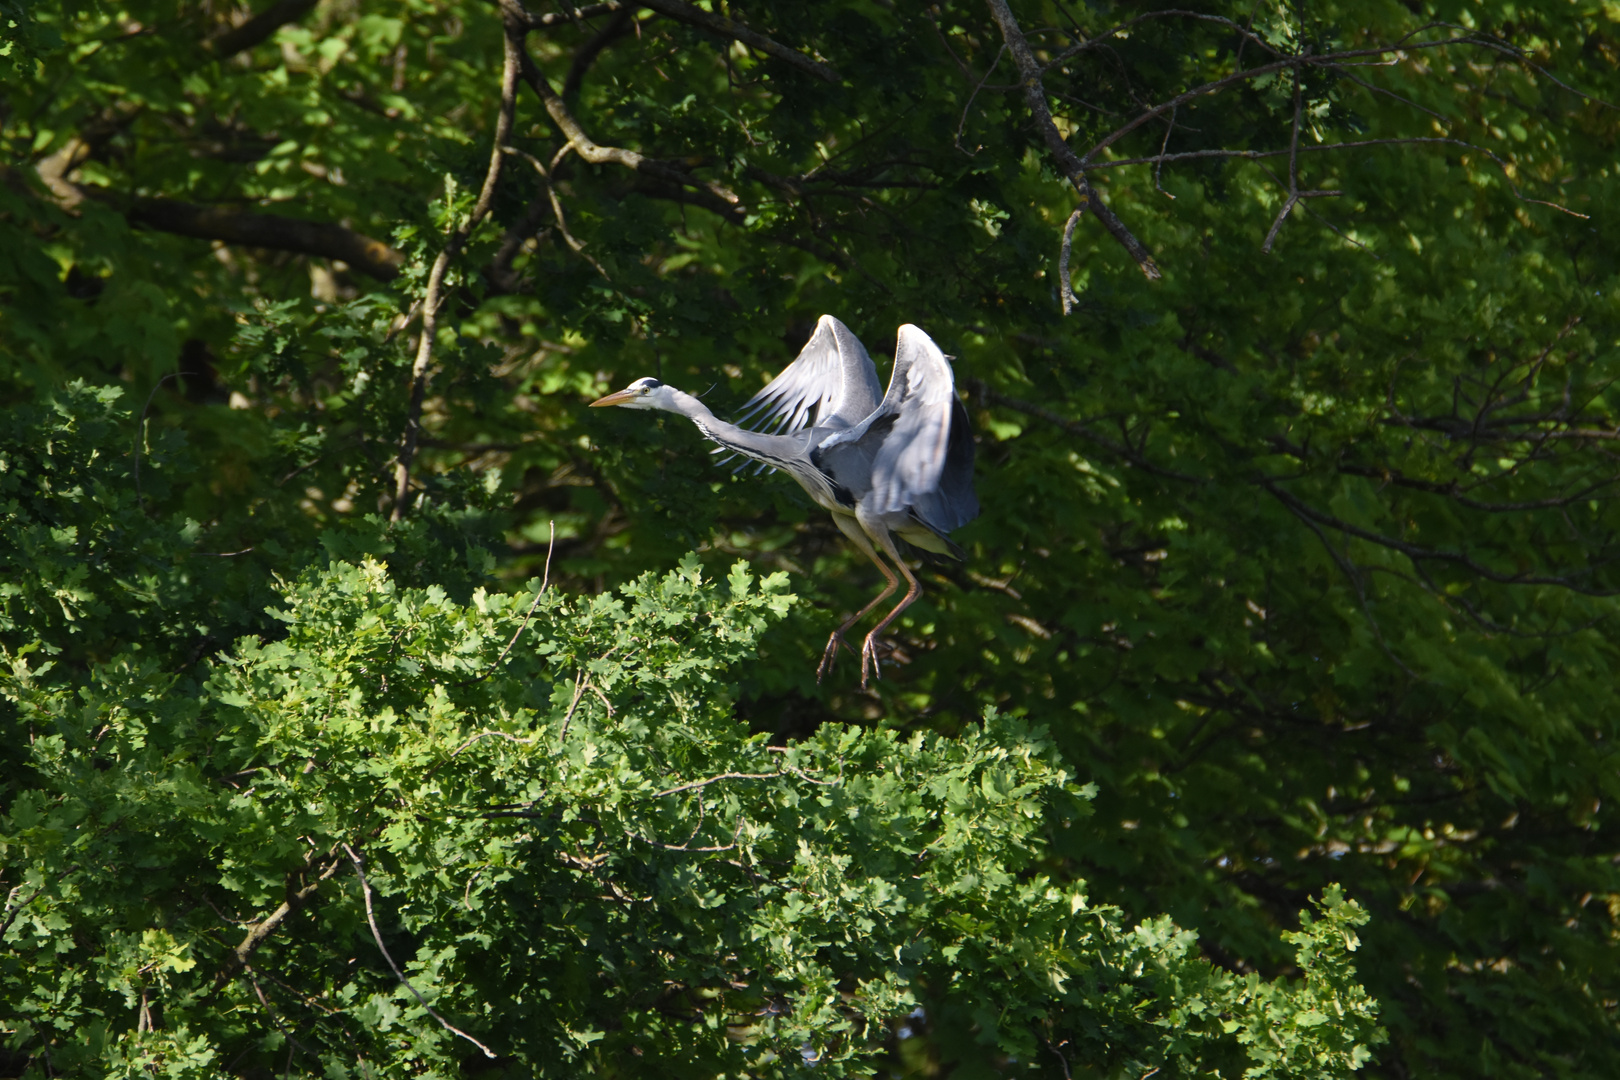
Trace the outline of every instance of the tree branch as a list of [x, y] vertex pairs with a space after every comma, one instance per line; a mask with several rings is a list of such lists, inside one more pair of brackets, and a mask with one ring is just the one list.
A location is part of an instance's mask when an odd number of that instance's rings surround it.
[[640, 6], [722, 37], [731, 38], [817, 78], [835, 85], [841, 82], [841, 76], [832, 68], [745, 26], [730, 19], [704, 11], [682, 0], [641, 0], [637, 3], [598, 3], [567, 13], [537, 15], [518, 7], [515, 0], [500, 0], [504, 8], [510, 6], [520, 12], [526, 29], [539, 29], [576, 18], [585, 18]]
[[316, 6], [319, 0], [279, 0], [241, 25], [221, 32], [205, 40], [202, 45], [203, 49], [217, 59], [224, 59], [262, 43], [274, 34], [280, 27], [297, 21]]
[[88, 198], [120, 211], [133, 224], [159, 231], [230, 244], [338, 259], [382, 281], [395, 279], [404, 260], [402, 254], [386, 244], [341, 225], [252, 212], [235, 207], [200, 205], [179, 200], [125, 195], [110, 189], [77, 183], [69, 177], [98, 153], [107, 141], [130, 124], [143, 109], [139, 104], [122, 103], [107, 109], [54, 152], [39, 160], [34, 170], [56, 204], [72, 214]]
[[1149, 280], [1158, 280], [1162, 275], [1150, 253], [1115, 214], [1101, 202], [1092, 189], [1086, 174], [1086, 165], [1068, 144], [1054, 122], [1042, 83], [1043, 71], [1005, 0], [987, 0], [987, 4], [1020, 73], [1026, 100], [1044, 142], [1055, 163], [1074, 186], [1080, 198], [1080, 208], [1093, 214], [1132, 257]]
[[617, 41], [635, 32], [634, 8], [626, 7], [617, 12], [605, 27], [576, 51], [565, 78], [561, 95], [566, 100], [571, 99], [578, 93], [586, 73], [602, 52]]
[[405, 257], [389, 245], [336, 223], [316, 222], [225, 207], [200, 205], [170, 199], [142, 198], [125, 199], [103, 189], [74, 185], [83, 197], [93, 198], [119, 209], [132, 224], [163, 232], [236, 245], [285, 251], [340, 260], [378, 280], [389, 281], [398, 276]]
[[427, 1001], [402, 972], [386, 948], [375, 918], [372, 899], [372, 890], [364, 873], [361, 859], [348, 844], [342, 844], [343, 848], [353, 863], [362, 887], [367, 921], [380, 952], [399, 981], [407, 988], [426, 1011], [446, 1030], [460, 1037], [480, 1049], [488, 1059], [496, 1059], [498, 1055], [477, 1039], [446, 1021]]
[[[590, 164], [615, 164], [671, 183], [705, 189], [726, 203], [734, 206], [740, 203], [738, 196], [723, 185], [698, 178], [682, 169], [623, 148], [600, 146], [587, 136], [562, 99], [552, 88], [547, 78], [524, 49], [519, 48], [520, 75], [536, 94], [574, 152]], [[509, 12], [517, 8], [515, 0], [503, 0], [503, 10]]]
[[535, 14], [522, 10], [525, 29], [541, 29], [568, 22], [580, 22], [606, 14], [617, 12], [635, 6], [620, 0], [607, 0], [607, 2], [596, 3], [551, 13]]
[[1071, 284], [1069, 267], [1071, 254], [1073, 232], [1083, 212], [1077, 208], [1069, 217], [1064, 228], [1058, 267], [1060, 292], [1063, 314], [1067, 316], [1077, 301]]
[[729, 772], [721, 774], [702, 780], [681, 785], [655, 793], [651, 798], [656, 798], [691, 790], [699, 789], [720, 781], [730, 779], [764, 779], [782, 776], [782, 771], [767, 773], [751, 773]]
[[815, 77], [834, 85], [841, 83], [841, 76], [832, 68], [729, 19], [703, 11], [682, 0], [640, 0], [641, 5], [674, 19], [724, 37], [729, 37]]
[[1276, 482], [1268, 478], [1258, 478], [1255, 482], [1298, 517], [1403, 554], [1416, 563], [1435, 561], [1455, 564], [1482, 578], [1498, 584], [1513, 585], [1544, 585], [1565, 588], [1584, 595], [1599, 597], [1619, 595], [1616, 590], [1594, 589], [1577, 584], [1573, 579], [1574, 575], [1560, 577], [1532, 573], [1505, 574], [1479, 563], [1464, 553], [1425, 548], [1361, 528], [1312, 507], [1280, 488]]
[[420, 433], [420, 420], [436, 336], [438, 311], [444, 300], [444, 282], [451, 260], [457, 255], [471, 233], [489, 213], [505, 157], [504, 148], [512, 129], [519, 67], [524, 57], [522, 42], [527, 29], [513, 11], [503, 5], [503, 65], [500, 102], [489, 163], [480, 193], [470, 214], [450, 234], [431, 267], [422, 307], [422, 328], [412, 369], [407, 420], [395, 469], [395, 497], [389, 520], [398, 522], [404, 515], [409, 494], [411, 469]]
[[1280, 55], [1279, 50], [1244, 26], [1228, 18], [1182, 9], [1164, 9], [1143, 14], [1102, 32], [1061, 51], [1044, 67], [1043, 71], [1055, 68], [1077, 55], [1101, 44], [1107, 39], [1132, 28], [1142, 22], [1150, 19], [1176, 17], [1215, 23], [1226, 26], [1246, 40], [1275, 55]]
[[245, 938], [232, 952], [225, 965], [215, 976], [216, 991], [230, 980], [238, 970], [244, 967], [252, 955], [289, 915], [305, 907], [320, 885], [331, 878], [343, 861], [340, 857], [334, 857], [315, 880], [295, 891], [289, 885], [286, 899], [264, 920], [251, 926]]

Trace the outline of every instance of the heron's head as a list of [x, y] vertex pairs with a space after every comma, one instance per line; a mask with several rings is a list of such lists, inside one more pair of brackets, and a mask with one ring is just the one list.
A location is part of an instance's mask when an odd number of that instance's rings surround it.
[[589, 407], [621, 406], [633, 409], [646, 410], [662, 409], [672, 411], [671, 389], [656, 379], [648, 377], [636, 380], [623, 390], [611, 394], [591, 403]]

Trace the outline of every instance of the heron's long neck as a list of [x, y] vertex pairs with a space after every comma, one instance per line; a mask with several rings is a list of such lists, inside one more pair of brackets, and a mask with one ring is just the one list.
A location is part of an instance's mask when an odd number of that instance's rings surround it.
[[691, 395], [670, 387], [671, 410], [689, 418], [708, 439], [725, 448], [750, 458], [781, 468], [787, 459], [804, 457], [803, 440], [792, 436], [771, 435], [751, 431], [717, 418], [708, 407]]

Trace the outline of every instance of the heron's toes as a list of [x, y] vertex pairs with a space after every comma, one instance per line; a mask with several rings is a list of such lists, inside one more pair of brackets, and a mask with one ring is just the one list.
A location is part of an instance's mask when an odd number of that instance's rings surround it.
[[837, 657], [839, 647], [850, 648], [839, 633], [834, 632], [830, 637], [817, 671], [816, 678], [818, 685], [831, 670]]
[[868, 688], [870, 680], [881, 677], [881, 664], [878, 652], [878, 645], [875, 636], [869, 635], [862, 644], [861, 686], [863, 690]]

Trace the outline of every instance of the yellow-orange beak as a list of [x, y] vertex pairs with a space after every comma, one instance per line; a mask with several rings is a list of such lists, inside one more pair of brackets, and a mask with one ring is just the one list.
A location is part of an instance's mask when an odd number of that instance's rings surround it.
[[635, 399], [637, 395], [632, 390], [623, 390], [601, 398], [591, 403], [589, 407], [599, 407], [620, 405]]

